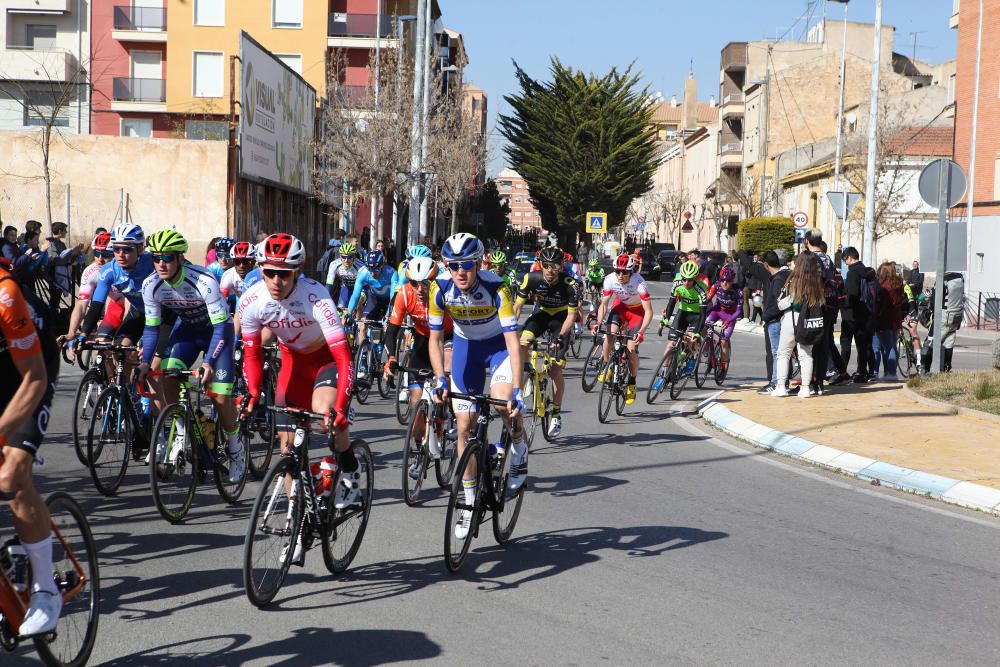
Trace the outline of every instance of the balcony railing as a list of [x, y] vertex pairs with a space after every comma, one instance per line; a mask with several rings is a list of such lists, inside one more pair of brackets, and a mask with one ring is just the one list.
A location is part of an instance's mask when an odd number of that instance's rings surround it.
[[328, 21], [328, 37], [349, 37], [372, 38], [378, 36], [384, 38], [393, 36], [392, 23], [392, 17], [388, 15], [364, 14], [348, 13], [345, 20], [335, 20], [339, 16], [331, 14]]
[[165, 80], [161, 79], [119, 77], [113, 79], [113, 100], [146, 103], [165, 103], [166, 99], [165, 90]]
[[733, 92], [725, 95], [722, 102], [723, 106], [732, 103], [743, 103], [745, 98], [743, 92]]
[[161, 32], [166, 31], [167, 25], [167, 8], [159, 7], [114, 6], [114, 30], [129, 31], [138, 31]]
[[736, 142], [732, 143], [726, 143], [721, 146], [721, 154], [742, 154], [742, 142]]

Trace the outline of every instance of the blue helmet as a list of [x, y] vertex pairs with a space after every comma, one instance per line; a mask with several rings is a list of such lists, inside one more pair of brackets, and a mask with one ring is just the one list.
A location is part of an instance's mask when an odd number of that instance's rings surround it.
[[111, 239], [111, 244], [114, 245], [118, 244], [141, 245], [145, 243], [145, 236], [143, 230], [139, 225], [128, 223], [123, 223], [115, 227], [112, 232]]
[[478, 260], [482, 258], [485, 251], [483, 244], [476, 236], [468, 233], [458, 233], [448, 238], [444, 243], [441, 250], [442, 258], [447, 261]]
[[372, 270], [380, 268], [384, 265], [385, 261], [383, 253], [376, 250], [369, 253], [366, 258], [365, 261], [367, 267]]
[[422, 257], [431, 257], [431, 250], [425, 245], [419, 244], [410, 247], [407, 253], [407, 258]]
[[232, 248], [236, 243], [235, 239], [228, 237], [224, 237], [216, 240], [215, 248], [218, 259], [228, 259]]

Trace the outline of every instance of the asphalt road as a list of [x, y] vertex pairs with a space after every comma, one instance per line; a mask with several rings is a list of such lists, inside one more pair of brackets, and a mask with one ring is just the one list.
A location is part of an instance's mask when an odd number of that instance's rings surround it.
[[[462, 665], [480, 662], [535, 664], [941, 664], [1000, 664], [1000, 638], [995, 630], [1000, 611], [1000, 521], [829, 474], [718, 437], [690, 412], [699, 391], [687, 390], [684, 402], [649, 407], [640, 399], [609, 426], [596, 422], [596, 395], [580, 392], [578, 361], [570, 361], [564, 433], [557, 445], [537, 445], [530, 458], [530, 487], [512, 541], [500, 548], [484, 530], [459, 576], [449, 574], [443, 565], [444, 495], [433, 496], [420, 508], [406, 508], [399, 493], [401, 432], [385, 401], [361, 408], [355, 433], [368, 439], [375, 454], [377, 499], [361, 552], [345, 577], [330, 577], [318, 552], [310, 552], [305, 568], [293, 568], [275, 603], [264, 611], [252, 607], [242, 591], [240, 569], [244, 530], [257, 484], [251, 483], [238, 507], [224, 506], [213, 487], [202, 487], [188, 522], [173, 527], [160, 519], [150, 500], [145, 467], [133, 467], [117, 498], [99, 497], [71, 451], [68, 420], [78, 373], [65, 372], [45, 453], [47, 464], [36, 476], [43, 491], [69, 490], [88, 511], [101, 554], [103, 616], [92, 665], [372, 665], [413, 662]], [[761, 375], [761, 337], [737, 333], [732, 383]], [[663, 347], [655, 337], [644, 346], [640, 390]], [[0, 659], [2, 665], [33, 664], [35, 654], [25, 649]]]

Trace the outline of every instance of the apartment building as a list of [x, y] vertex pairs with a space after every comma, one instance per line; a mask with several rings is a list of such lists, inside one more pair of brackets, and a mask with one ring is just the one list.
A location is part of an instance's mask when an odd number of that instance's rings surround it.
[[540, 215], [530, 200], [530, 193], [525, 179], [513, 169], [505, 168], [495, 178], [501, 201], [507, 203], [510, 211], [508, 216], [512, 229], [519, 232], [524, 232], [532, 228], [541, 231], [541, 220]]
[[83, 134], [90, 132], [88, 80], [93, 76], [93, 65], [90, 61], [90, 42], [88, 4], [85, 0], [0, 0], [3, 23], [0, 29], [2, 44], [0, 51], [0, 129], [19, 130], [50, 126], [58, 131]]

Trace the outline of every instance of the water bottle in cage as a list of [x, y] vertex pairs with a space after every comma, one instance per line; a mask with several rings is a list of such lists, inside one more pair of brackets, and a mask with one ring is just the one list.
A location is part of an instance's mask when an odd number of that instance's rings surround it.
[[333, 491], [337, 468], [337, 463], [333, 454], [324, 457], [320, 462], [312, 462], [310, 465], [310, 470], [314, 483], [315, 491], [317, 498], [323, 498], [329, 496]]
[[15, 537], [5, 542], [0, 550], [0, 566], [5, 572], [14, 589], [20, 592], [26, 591], [31, 581], [29, 560], [26, 552], [21, 544], [19, 539]]

